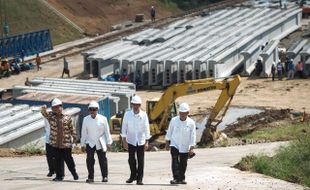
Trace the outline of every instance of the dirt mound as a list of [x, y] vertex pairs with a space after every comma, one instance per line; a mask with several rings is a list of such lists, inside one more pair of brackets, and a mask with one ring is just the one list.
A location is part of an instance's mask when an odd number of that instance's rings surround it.
[[283, 109], [275, 110], [271, 109], [269, 110], [265, 110], [265, 111], [258, 114], [242, 117], [244, 118], [239, 118], [237, 122], [233, 124], [227, 126], [227, 127], [223, 132], [226, 134], [230, 137], [242, 136], [242, 135], [251, 133], [254, 131], [264, 128], [269, 127], [275, 122], [287, 120], [291, 120], [291, 110], [287, 109]]
[[156, 9], [156, 17], [161, 18], [169, 16], [173, 13], [170, 11], [161, 4], [157, 4], [156, 1], [134, 0], [120, 0], [116, 1], [112, 0], [100, 0], [102, 1], [94, 0], [74, 0], [76, 1], [68, 0], [48, 0], [49, 5], [50, 4], [58, 10], [64, 15], [86, 31], [87, 34], [100, 34], [105, 33], [110, 31], [112, 25], [119, 24], [129, 20], [132, 21], [134, 20], [136, 14], [144, 14], [144, 18], [148, 20], [150, 19], [150, 9], [153, 4]]

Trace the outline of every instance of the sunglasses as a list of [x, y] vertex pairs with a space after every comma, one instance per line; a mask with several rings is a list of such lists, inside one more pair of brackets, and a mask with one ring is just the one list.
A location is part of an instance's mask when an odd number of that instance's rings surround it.
[[52, 106], [55, 108], [62, 107], [62, 105], [55, 105], [57, 106]]
[[97, 108], [90, 108], [87, 110], [92, 111], [97, 111]]

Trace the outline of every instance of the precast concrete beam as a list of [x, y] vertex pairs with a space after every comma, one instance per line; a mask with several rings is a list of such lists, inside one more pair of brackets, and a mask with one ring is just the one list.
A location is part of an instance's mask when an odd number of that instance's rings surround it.
[[249, 46], [248, 48], [241, 52], [242, 57], [243, 55], [244, 61], [244, 68], [241, 74], [243, 76], [250, 76], [253, 71], [254, 71], [256, 63], [260, 53], [261, 53], [261, 45], [264, 43], [260, 40], [258, 41], [256, 41]]
[[180, 83], [184, 82], [186, 79], [186, 73], [185, 62], [179, 61], [177, 63], [177, 69], [178, 67], [177, 72], [177, 82]]
[[294, 43], [286, 52], [286, 54], [290, 59], [294, 59], [296, 56], [303, 48], [308, 42], [308, 40], [306, 39], [300, 39], [300, 40]]
[[277, 47], [279, 43], [279, 40], [273, 40], [268, 43], [268, 44], [264, 49], [262, 53], [260, 55], [263, 59], [263, 69], [261, 74], [259, 74], [263, 77], [269, 77], [271, 73], [271, 70], [272, 64], [277, 63], [278, 63], [279, 60], [278, 49]]

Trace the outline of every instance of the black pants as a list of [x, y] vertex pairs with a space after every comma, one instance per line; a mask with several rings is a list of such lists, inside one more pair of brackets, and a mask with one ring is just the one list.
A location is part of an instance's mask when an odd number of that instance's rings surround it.
[[62, 164], [64, 160], [68, 168], [72, 175], [76, 174], [75, 163], [72, 156], [72, 148], [58, 148], [52, 147], [53, 149], [53, 154], [55, 158], [55, 166], [56, 178], [61, 178], [63, 177], [62, 170]]
[[108, 167], [106, 155], [106, 152], [103, 152], [102, 149], [96, 150], [96, 146], [95, 145], [92, 149], [89, 145], [86, 146], [86, 150], [87, 156], [86, 161], [88, 172], [88, 179], [94, 179], [94, 166], [95, 162], [94, 155], [95, 151], [96, 151], [98, 158], [101, 171], [102, 177], [107, 177], [108, 175]]
[[[142, 181], [143, 177], [144, 169], [144, 145], [140, 146], [134, 146], [130, 144], [128, 144], [128, 149], [129, 157], [128, 161], [130, 168], [131, 173], [130, 178], [133, 179], [137, 179], [137, 181]], [[135, 156], [137, 153], [137, 161]], [[137, 168], [137, 163], [138, 161], [138, 166]]]
[[[50, 144], [46, 143], [45, 146], [46, 144], [45, 148], [46, 152], [46, 158], [47, 160], [49, 173], [53, 173], [52, 174], [56, 173], [55, 166], [55, 158], [53, 152], [53, 148]], [[61, 173], [63, 177], [64, 175], [64, 160], [62, 160], [61, 163]]]
[[188, 154], [189, 153], [179, 153], [179, 150], [174, 147], [171, 147], [171, 151], [172, 163], [172, 168], [173, 178], [178, 181], [185, 180], [185, 174], [187, 166]]

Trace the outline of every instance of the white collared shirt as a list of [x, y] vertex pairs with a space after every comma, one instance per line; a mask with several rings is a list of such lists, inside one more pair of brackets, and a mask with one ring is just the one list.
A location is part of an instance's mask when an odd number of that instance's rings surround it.
[[91, 115], [84, 117], [82, 126], [81, 145], [81, 146], [85, 146], [85, 144], [88, 144], [92, 149], [95, 145], [97, 150], [101, 149], [105, 149], [108, 147], [102, 147], [101, 143], [100, 142], [100, 136], [101, 138], [102, 136], [106, 143], [104, 144], [112, 144], [112, 140], [109, 128], [109, 125], [106, 117], [100, 114], [97, 114], [95, 118], [92, 118]]
[[50, 133], [50, 125], [48, 121], [44, 116], [43, 119], [44, 117], [44, 122], [45, 136], [45, 143], [49, 144], [50, 140], [49, 141]]
[[141, 146], [145, 144], [146, 140], [147, 140], [151, 137], [150, 134], [149, 122], [147, 114], [144, 111], [140, 110], [138, 114], [134, 114], [133, 110], [131, 110], [126, 112], [123, 119], [122, 126], [121, 136], [126, 139], [127, 143], [128, 143], [134, 146]]
[[178, 149], [180, 153], [185, 153], [189, 152], [191, 146], [195, 146], [196, 144], [196, 128], [195, 123], [192, 119], [188, 117], [185, 121], [181, 121], [179, 116], [177, 116], [171, 119], [169, 126], [165, 139], [170, 142], [170, 146], [172, 146]]

